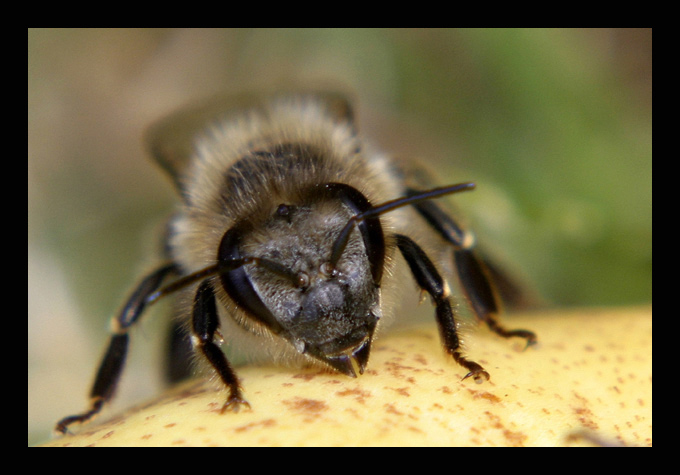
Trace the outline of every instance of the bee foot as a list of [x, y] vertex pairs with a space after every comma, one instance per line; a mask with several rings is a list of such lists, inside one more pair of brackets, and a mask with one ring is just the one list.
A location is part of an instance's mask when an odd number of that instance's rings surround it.
[[231, 395], [227, 400], [220, 411], [222, 414], [228, 411], [236, 413], [240, 411], [241, 407], [247, 408], [246, 409], [251, 411], [251, 407], [249, 403], [239, 395]]

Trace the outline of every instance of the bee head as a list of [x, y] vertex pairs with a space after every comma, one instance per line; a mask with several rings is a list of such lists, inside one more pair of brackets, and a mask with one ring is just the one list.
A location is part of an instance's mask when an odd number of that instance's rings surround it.
[[363, 373], [368, 360], [372, 338], [380, 316], [380, 284], [384, 263], [385, 248], [383, 231], [377, 216], [353, 223], [351, 219], [372, 208], [362, 193], [347, 185], [327, 184], [312, 190], [306, 204], [280, 204], [268, 222], [254, 231], [247, 226], [237, 225], [226, 232], [220, 245], [218, 259], [224, 268], [234, 267], [228, 263], [241, 263], [236, 268], [220, 273], [220, 283], [230, 297], [247, 315], [293, 345], [296, 351], [322, 362], [342, 373], [353, 376]]

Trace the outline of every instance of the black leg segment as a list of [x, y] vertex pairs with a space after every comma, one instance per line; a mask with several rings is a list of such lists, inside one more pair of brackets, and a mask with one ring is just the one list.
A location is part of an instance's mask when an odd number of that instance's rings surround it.
[[479, 383], [489, 379], [489, 375], [482, 366], [475, 362], [468, 360], [462, 355], [455, 320], [448, 293], [448, 289], [445, 282], [430, 259], [420, 247], [411, 239], [403, 235], [395, 235], [397, 245], [405, 259], [416, 281], [421, 288], [429, 293], [433, 300], [436, 310], [436, 318], [441, 338], [447, 352], [452, 355], [455, 361], [469, 371], [463, 378], [473, 377], [475, 381]]
[[251, 408], [249, 404], [242, 396], [237, 377], [228, 362], [224, 354], [214, 340], [219, 327], [219, 316], [217, 310], [214, 292], [209, 278], [198, 287], [194, 302], [192, 324], [193, 337], [192, 342], [197, 352], [205, 357], [217, 373], [225, 386], [229, 389], [230, 393], [221, 411], [229, 410], [238, 411], [241, 405]]
[[454, 250], [454, 262], [467, 297], [476, 315], [487, 324], [492, 331], [505, 338], [520, 337], [526, 339], [528, 347], [537, 342], [536, 334], [528, 330], [519, 329], [509, 330], [503, 327], [497, 320], [497, 316], [500, 312], [499, 300], [493, 287], [489, 272], [481, 259], [477, 257], [474, 250], [468, 249]]
[[113, 334], [111, 338], [104, 357], [99, 367], [90, 395], [90, 408], [84, 413], [67, 417], [58, 422], [55, 429], [59, 433], [65, 433], [70, 425], [87, 421], [99, 413], [106, 402], [110, 400], [114, 393], [121, 375], [127, 355], [129, 342], [128, 329], [137, 322], [148, 302], [148, 298], [157, 291], [167, 276], [177, 272], [177, 268], [173, 263], [162, 267], [147, 276], [137, 287], [119, 313], [112, 321]]

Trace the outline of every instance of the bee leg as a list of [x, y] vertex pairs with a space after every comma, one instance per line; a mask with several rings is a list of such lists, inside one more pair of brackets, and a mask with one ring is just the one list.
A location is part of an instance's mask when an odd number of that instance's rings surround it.
[[205, 357], [217, 373], [224, 384], [231, 391], [222, 409], [222, 413], [226, 410], [238, 411], [241, 405], [251, 408], [249, 403], [243, 398], [236, 375], [227, 360], [224, 354], [214, 340], [219, 327], [219, 318], [216, 305], [214, 292], [209, 280], [204, 280], [198, 288], [194, 301], [192, 321], [192, 342], [195, 350]]
[[405, 259], [416, 281], [421, 288], [430, 294], [434, 302], [436, 310], [436, 318], [441, 338], [446, 350], [458, 364], [469, 371], [463, 379], [471, 377], [478, 383], [489, 379], [489, 375], [482, 366], [475, 362], [467, 359], [462, 355], [453, 310], [450, 303], [448, 286], [424, 251], [411, 239], [403, 235], [395, 235], [397, 245]]
[[145, 278], [138, 286], [126, 303], [119, 314], [112, 320], [112, 335], [107, 350], [98, 370], [90, 395], [90, 409], [80, 414], [67, 417], [58, 422], [54, 430], [59, 433], [67, 433], [69, 425], [85, 422], [97, 415], [101, 410], [105, 403], [110, 400], [114, 393], [121, 375], [127, 354], [129, 341], [128, 331], [131, 326], [135, 324], [145, 309], [149, 298], [160, 286], [167, 275], [177, 272], [177, 268], [173, 263], [160, 268]]
[[537, 339], [536, 334], [528, 330], [519, 329], [509, 330], [505, 328], [498, 322], [497, 317], [500, 312], [500, 301], [493, 283], [490, 271], [482, 258], [478, 256], [474, 248], [474, 240], [471, 234], [466, 232], [446, 213], [433, 202], [429, 201], [415, 204], [415, 208], [440, 235], [454, 247], [454, 264], [465, 294], [477, 318], [485, 322], [492, 331], [505, 338], [516, 337], [525, 338], [527, 347], [536, 343]]

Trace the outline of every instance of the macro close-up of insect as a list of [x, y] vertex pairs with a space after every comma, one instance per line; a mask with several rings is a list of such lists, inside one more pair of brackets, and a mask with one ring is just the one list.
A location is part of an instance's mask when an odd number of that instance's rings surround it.
[[[164, 261], [139, 281], [112, 322], [111, 337], [90, 393], [90, 406], [82, 413], [66, 417], [57, 423], [56, 432], [65, 433], [96, 416], [111, 399], [123, 373], [132, 328], [140, 321], [149, 306], [166, 297], [174, 298], [174, 315], [178, 326], [190, 342], [195, 365], [209, 369], [226, 389], [222, 412], [250, 407], [236, 372], [219, 345], [233, 346], [248, 356], [298, 366], [315, 365], [353, 378], [365, 373], [374, 339], [394, 314], [401, 294], [414, 288], [399, 277], [406, 274], [432, 302], [441, 341], [446, 353], [465, 370], [465, 378], [481, 383], [491, 378], [486, 369], [462, 350], [456, 301], [465, 301], [474, 315], [492, 331], [505, 338], [518, 337], [531, 346], [538, 339], [531, 330], [505, 328], [499, 321], [502, 289], [512, 285], [499, 268], [479, 251], [472, 232], [438, 198], [474, 190], [475, 184], [468, 181], [445, 185], [435, 183], [413, 162], [383, 152], [362, 136], [349, 101], [342, 95], [330, 93], [282, 93], [266, 95], [244, 95], [215, 100], [204, 106], [179, 111], [149, 129], [148, 144], [154, 159], [170, 177], [181, 200], [166, 229]], [[455, 276], [461, 296], [452, 295], [447, 274]]]

